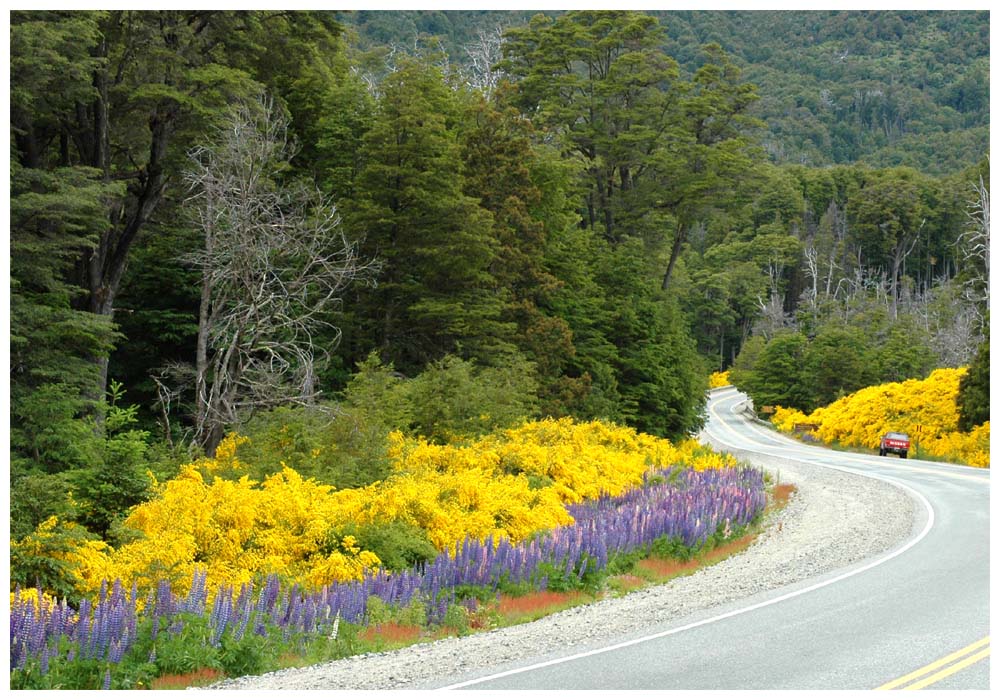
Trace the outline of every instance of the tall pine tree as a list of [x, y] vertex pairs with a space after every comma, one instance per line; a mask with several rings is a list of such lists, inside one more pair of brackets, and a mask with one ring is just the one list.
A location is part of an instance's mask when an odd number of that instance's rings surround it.
[[[431, 361], [450, 353], [490, 364], [513, 352], [511, 326], [501, 321], [502, 299], [495, 294], [497, 283], [490, 269], [498, 250], [490, 215], [465, 193], [459, 129], [460, 103], [438, 68], [420, 60], [407, 58], [382, 83], [377, 115], [363, 142], [364, 167], [356, 183], [356, 198], [347, 217], [351, 231], [365, 238], [363, 255], [376, 258], [381, 266], [376, 288], [365, 294], [360, 306], [361, 334], [380, 351], [383, 360], [405, 373], [418, 371]], [[356, 348], [365, 354], [360, 338], [352, 339]]]

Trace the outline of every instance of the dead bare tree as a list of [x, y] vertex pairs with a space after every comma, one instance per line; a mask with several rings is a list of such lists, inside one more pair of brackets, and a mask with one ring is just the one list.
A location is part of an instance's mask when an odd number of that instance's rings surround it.
[[268, 98], [238, 105], [210, 144], [194, 149], [189, 155], [191, 164], [185, 175], [195, 219], [203, 234], [203, 248], [184, 257], [201, 273], [201, 296], [194, 381], [195, 397], [194, 438], [211, 456], [227, 428], [257, 409], [290, 402], [311, 403], [318, 394], [315, 366], [323, 351], [314, 342], [314, 332], [327, 325], [337, 340], [340, 334], [327, 320], [343, 289], [353, 281], [367, 278], [372, 266], [359, 260], [356, 243], [346, 237], [334, 206], [311, 185], [281, 182], [280, 175], [294, 152], [288, 138], [287, 121]]
[[967, 208], [967, 227], [958, 238], [958, 245], [967, 271], [965, 295], [968, 300], [977, 306], [988, 306], [990, 295], [990, 215], [989, 190], [981, 176], [977, 185], [973, 185], [974, 197]]
[[472, 88], [479, 89], [489, 97], [499, 83], [503, 73], [495, 68], [503, 57], [502, 52], [504, 28], [498, 25], [491, 30], [478, 29], [476, 40], [464, 46], [468, 58], [467, 81]]
[[906, 258], [912, 253], [919, 239], [921, 232], [927, 220], [923, 219], [915, 232], [904, 231], [900, 233], [891, 252], [891, 271], [890, 284], [891, 302], [890, 309], [891, 317], [894, 321], [898, 316], [898, 302], [900, 278], [903, 272]]

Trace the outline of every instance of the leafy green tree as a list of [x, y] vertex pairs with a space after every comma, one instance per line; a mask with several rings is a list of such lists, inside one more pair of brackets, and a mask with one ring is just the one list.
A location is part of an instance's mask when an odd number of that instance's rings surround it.
[[990, 387], [989, 340], [988, 335], [985, 342], [981, 345], [966, 374], [960, 381], [959, 392], [957, 399], [959, 414], [958, 426], [960, 430], [968, 431], [990, 419]]
[[871, 360], [871, 350], [865, 337], [858, 330], [831, 326], [826, 326], [809, 343], [805, 351], [801, 370], [802, 382], [810, 390], [807, 408], [811, 410], [826, 405], [847, 394], [876, 382], [878, 378]]
[[756, 174], [762, 180], [752, 203], [753, 221], [755, 227], [780, 221], [791, 227], [801, 224], [805, 208], [805, 201], [800, 183], [788, 169], [775, 167], [768, 164], [757, 165]]
[[89, 541], [97, 537], [76, 523], [58, 521], [42, 536], [28, 535], [19, 542], [17, 547], [11, 547], [10, 564], [10, 586], [19, 585], [23, 589], [37, 587], [55, 596], [76, 602], [79, 580], [71, 556]]
[[85, 466], [94, 456], [94, 425], [87, 417], [98, 405], [87, 397], [99, 375], [91, 358], [108, 353], [116, 336], [107, 318], [74, 308], [74, 302], [83, 292], [66, 280], [78, 254], [92, 242], [92, 233], [104, 217], [102, 199], [110, 192], [91, 169], [68, 168], [47, 172], [22, 167], [12, 160], [10, 213], [11, 235], [10, 281], [11, 285], [11, 438], [12, 468], [53, 472]]
[[495, 295], [496, 282], [491, 271], [497, 249], [490, 215], [464, 192], [458, 122], [460, 111], [455, 92], [446, 84], [439, 68], [408, 58], [384, 80], [377, 118], [364, 140], [365, 165], [357, 181], [357, 197], [348, 216], [351, 228], [365, 235], [364, 254], [377, 258], [382, 267], [376, 288], [365, 294], [358, 333], [379, 349], [384, 361], [391, 362], [401, 371], [410, 373], [451, 352], [489, 363], [512, 352], [510, 325], [501, 321], [502, 300]]
[[926, 337], [927, 332], [915, 319], [904, 315], [889, 327], [887, 336], [873, 349], [878, 382], [899, 382], [915, 378], [924, 378], [937, 366], [935, 354]]
[[640, 430], [651, 434], [675, 438], [694, 432], [701, 427], [708, 372], [705, 364], [698, 355], [686, 324], [674, 301], [656, 288], [654, 263], [647, 258], [642, 241], [634, 239], [608, 252], [598, 270], [598, 279], [606, 296], [601, 332], [617, 348], [611, 362], [615, 370], [616, 392], [620, 397], [617, 415], [608, 417], [627, 422]]
[[114, 526], [125, 516], [131, 507], [146, 500], [150, 489], [147, 454], [149, 433], [135, 428], [138, 406], [120, 406], [124, 391], [120, 384], [112, 381], [109, 394], [101, 459], [90, 468], [76, 471], [71, 476], [74, 497], [78, 504], [79, 513], [76, 521], [106, 542], [117, 543]]
[[891, 315], [894, 320], [898, 314], [899, 287], [906, 260], [913, 251], [927, 221], [928, 212], [926, 204], [930, 184], [927, 179], [912, 169], [898, 168], [873, 174], [851, 202], [853, 229], [861, 257], [871, 269], [880, 268], [888, 277]]
[[676, 63], [659, 49], [663, 31], [654, 18], [643, 13], [622, 11], [571, 11], [554, 19], [537, 14], [528, 26], [507, 31], [502, 69], [517, 80], [518, 104], [524, 112], [538, 114], [538, 124], [563, 136], [567, 151], [583, 158], [585, 165], [584, 221], [588, 227], [599, 230], [606, 239], [615, 243], [630, 233], [628, 225], [621, 231], [619, 219], [629, 217], [630, 193], [648, 165], [648, 159], [672, 122], [669, 116], [678, 73]]
[[[321, 97], [321, 111], [314, 126], [315, 138], [307, 164], [317, 180], [338, 203], [350, 201], [355, 195], [355, 184], [363, 163], [363, 138], [372, 125], [376, 107], [374, 99], [358, 76], [353, 73], [345, 55], [335, 59], [333, 67], [334, 83], [326, 88]], [[296, 162], [304, 160], [301, 156]]]
[[473, 102], [468, 124], [463, 133], [463, 156], [466, 193], [478, 199], [480, 206], [492, 214], [492, 231], [498, 248], [489, 268], [497, 288], [493, 292], [503, 303], [499, 319], [515, 330], [509, 341], [536, 367], [542, 396], [557, 395], [566, 384], [565, 367], [575, 352], [570, 324], [552, 311], [553, 297], [567, 287], [549, 268], [547, 256], [553, 234], [542, 210], [546, 189], [556, 187], [551, 180], [536, 181], [542, 157], [533, 146], [534, 131], [529, 121], [503, 102], [507, 94], [499, 91], [494, 102], [481, 98]]
[[[247, 86], [249, 77], [218, 60], [227, 37], [243, 32], [248, 17], [230, 13], [112, 11], [76, 17], [71, 13], [23, 13], [12, 17], [12, 31], [20, 36], [40, 34], [49, 35], [65, 30], [67, 21], [79, 30], [77, 52], [86, 50], [91, 56], [68, 74], [76, 81], [72, 100], [48, 101], [36, 100], [18, 112], [18, 158], [26, 168], [47, 169], [56, 166], [88, 166], [98, 170], [103, 183], [126, 183], [119, 196], [102, 200], [106, 209], [104, 224], [92, 231], [93, 244], [78, 252], [78, 284], [86, 292], [76, 301], [79, 308], [111, 319], [132, 247], [161, 203], [171, 179], [173, 160], [192, 128], [204, 123], [205, 117]], [[107, 379], [107, 353], [92, 358], [99, 368], [98, 381], [89, 393], [93, 399], [102, 396]], [[43, 86], [17, 86], [25, 93], [47, 88]]]
[[515, 360], [503, 366], [479, 367], [475, 363], [453, 356], [448, 356], [431, 364], [419, 375], [408, 382], [406, 391], [413, 414], [412, 430], [417, 434], [432, 440], [444, 443], [467, 437], [474, 437], [514, 425], [529, 418], [536, 417], [537, 391], [533, 368], [522, 360]]
[[653, 154], [650, 177], [646, 182], [649, 198], [655, 208], [666, 212], [674, 219], [674, 226], [670, 251], [660, 288], [667, 289], [690, 230], [710, 209], [717, 208], [725, 193], [728, 206], [739, 204], [741, 188], [736, 186], [750, 169], [751, 159], [756, 149], [746, 133], [759, 123], [747, 113], [758, 98], [755, 86], [742, 82], [740, 69], [731, 61], [718, 44], [709, 44], [703, 47], [705, 62], [695, 73], [690, 87], [680, 102], [676, 115], [671, 116], [674, 125], [663, 146]]
[[727, 332], [734, 326], [735, 314], [730, 301], [731, 282], [727, 271], [716, 272], [709, 269], [692, 271], [692, 287], [698, 291], [691, 295], [692, 299], [688, 311], [698, 332], [695, 337], [705, 340], [698, 346], [703, 356], [716, 355], [715, 370], [720, 371], [724, 368], [726, 339]]
[[[755, 335], [748, 338], [742, 345], [730, 371], [730, 380], [739, 390], [749, 395], [754, 384], [753, 372], [757, 362], [767, 343], [763, 336]], [[760, 402], [759, 406], [768, 405]]]
[[784, 332], [778, 334], [765, 344], [753, 366], [752, 371], [744, 373], [741, 388], [745, 388], [756, 406], [772, 405], [809, 410], [811, 405], [811, 392], [804, 364], [808, 342], [804, 336], [796, 332]]

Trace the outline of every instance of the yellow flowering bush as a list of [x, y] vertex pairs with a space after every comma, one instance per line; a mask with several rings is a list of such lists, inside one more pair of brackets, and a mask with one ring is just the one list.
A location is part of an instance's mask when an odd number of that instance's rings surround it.
[[139, 536], [114, 550], [103, 542], [82, 542], [62, 557], [75, 563], [81, 594], [94, 594], [104, 579], [117, 579], [146, 591], [165, 578], [179, 590], [190, 582], [196, 568], [206, 570], [208, 591], [223, 583], [236, 587], [259, 576], [274, 573], [312, 587], [361, 578], [365, 570], [382, 565], [376, 553], [366, 550], [353, 535], [334, 535], [347, 527], [399, 523], [418, 528], [438, 551], [452, 550], [464, 539], [506, 538], [516, 543], [536, 533], [573, 523], [564, 505], [606, 494], [618, 495], [640, 484], [649, 468], [683, 464], [701, 470], [734, 466], [735, 459], [715, 453], [691, 439], [676, 444], [623, 427], [597, 421], [579, 423], [567, 418], [531, 422], [463, 444], [440, 445], [392, 432], [387, 450], [393, 468], [385, 480], [360, 488], [339, 490], [302, 476], [282, 463], [278, 471], [259, 482], [248, 477], [249, 466], [237, 458], [238, 449], [248, 438], [231, 434], [220, 445], [214, 458], [203, 458], [182, 467], [177, 477], [154, 485], [154, 498], [132, 509], [123, 526]]
[[810, 417], [797, 409], [777, 406], [771, 417], [771, 422], [780, 430], [786, 432], [792, 432], [796, 423], [806, 423], [810, 422]]
[[222, 583], [238, 586], [261, 574], [274, 573], [320, 585], [336, 580], [361, 579], [364, 570], [381, 564], [374, 553], [362, 550], [350, 541], [341, 542], [336, 551], [330, 552], [327, 534], [334, 522], [335, 501], [332, 488], [303, 478], [287, 467], [259, 484], [244, 476], [234, 480], [206, 476], [202, 470], [212, 473], [218, 465], [212, 460], [202, 460], [184, 467], [176, 478], [157, 486], [157, 497], [135, 507], [123, 525], [143, 536], [112, 551], [105, 545], [103, 551], [87, 552], [82, 548], [72, 555], [88, 564], [77, 569], [83, 593], [97, 591], [103, 578], [136, 582], [142, 591], [154, 587], [161, 578], [180, 588], [189, 583], [196, 568], [206, 568], [209, 590]]
[[958, 413], [956, 402], [960, 379], [966, 373], [966, 368], [952, 369], [936, 369], [926, 379], [884, 384], [864, 388], [808, 415], [792, 409], [777, 408], [772, 421], [780, 430], [791, 431], [794, 423], [805, 422], [818, 424], [817, 435], [826, 442], [877, 449], [884, 434], [889, 431], [905, 432], [926, 454], [981, 467], [989, 466], [989, 422], [967, 433], [957, 431]]
[[987, 421], [966, 433], [956, 431], [940, 434], [923, 440], [919, 443], [921, 448], [931, 455], [942, 457], [968, 465], [980, 467], [989, 467], [990, 461], [990, 422]]
[[390, 435], [390, 456], [393, 461], [393, 473], [386, 481], [363, 488], [339, 492], [338, 518], [346, 522], [365, 523], [397, 520], [414, 525], [425, 531], [435, 547], [441, 551], [452, 548], [467, 536], [481, 540], [489, 536], [504, 537], [517, 542], [540, 530], [549, 529], [573, 522], [553, 488], [533, 489], [527, 477], [499, 472], [499, 455], [479, 441], [468, 446], [436, 445], [417, 439], [407, 439], [397, 432]]
[[99, 585], [102, 578], [112, 577], [113, 573], [108, 556], [109, 548], [107, 544], [93, 538], [82, 528], [70, 522], [61, 521], [55, 516], [51, 516], [36, 527], [34, 531], [20, 540], [11, 540], [11, 558], [44, 560], [49, 559], [68, 563], [74, 575], [75, 583], [66, 582], [66, 587], [62, 589], [62, 594], [69, 593], [73, 586], [79, 589], [81, 581], [97, 580]]
[[713, 372], [709, 377], [709, 388], [718, 388], [731, 385], [731, 383], [728, 370], [721, 372]]
[[56, 597], [45, 592], [39, 593], [38, 588], [26, 588], [17, 592], [13, 591], [10, 592], [10, 605], [14, 606], [15, 602], [22, 604], [31, 604], [36, 612], [45, 609], [52, 609], [59, 602]]

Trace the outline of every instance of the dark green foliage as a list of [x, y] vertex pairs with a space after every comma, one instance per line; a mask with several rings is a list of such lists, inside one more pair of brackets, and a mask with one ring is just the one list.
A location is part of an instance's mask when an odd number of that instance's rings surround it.
[[420, 375], [407, 383], [406, 392], [412, 414], [411, 431], [431, 440], [444, 443], [466, 437], [477, 436], [515, 425], [526, 419], [536, 417], [536, 402], [537, 386], [532, 365], [522, 360], [514, 360], [499, 367], [478, 367], [472, 362], [449, 356], [428, 366]]
[[489, 268], [497, 251], [489, 215], [464, 193], [457, 122], [460, 110], [455, 92], [445, 84], [439, 68], [408, 58], [382, 84], [383, 93], [372, 129], [365, 135], [363, 148], [366, 165], [357, 179], [357, 197], [348, 218], [350, 227], [365, 234], [363, 254], [378, 259], [382, 268], [376, 286], [360, 300], [361, 334], [380, 351], [382, 359], [408, 374], [449, 353], [475, 357], [489, 363], [511, 352], [510, 331], [500, 320], [500, 300], [493, 292], [495, 282]]
[[804, 355], [802, 370], [804, 381], [810, 391], [808, 405], [814, 408], [826, 405], [847, 394], [875, 382], [877, 378], [876, 367], [871, 363], [870, 354], [866, 339], [862, 333], [853, 329], [826, 327], [810, 341]]
[[94, 171], [82, 168], [64, 168], [49, 172], [27, 169], [11, 161], [11, 444], [16, 467], [58, 471], [86, 465], [93, 457], [87, 434], [96, 428], [88, 417], [97, 408], [91, 392], [99, 373], [93, 359], [108, 353], [117, 335], [108, 319], [74, 308], [82, 291], [66, 279], [77, 256], [93, 244], [94, 232], [99, 230], [103, 215], [102, 198], [112, 195], [118, 189], [101, 183]]
[[262, 479], [281, 470], [282, 462], [303, 476], [340, 488], [352, 488], [364, 486], [387, 477], [390, 471], [386, 439], [388, 432], [398, 426], [386, 424], [380, 414], [349, 406], [338, 407], [322, 405], [314, 408], [298, 407], [282, 407], [256, 415], [241, 431], [250, 438], [250, 443], [239, 446], [238, 453], [242, 463], [250, 466], [250, 476], [255, 479]]
[[30, 544], [11, 548], [10, 565], [10, 576], [11, 588], [18, 584], [22, 589], [39, 587], [57, 597], [76, 601], [77, 577], [69, 556], [85, 542], [98, 539], [79, 525], [58, 521], [38, 534], [29, 535]]
[[[24, 537], [50, 516], [57, 516], [61, 523], [73, 522], [86, 527], [87, 532], [109, 542], [116, 542], [113, 525], [128, 513], [130, 507], [147, 500], [149, 487], [147, 451], [149, 434], [135, 428], [137, 405], [125, 407], [118, 405], [125, 394], [120, 385], [113, 383], [111, 396], [101, 410], [107, 417], [99, 430], [92, 420], [72, 417], [70, 403], [50, 401], [49, 384], [24, 405], [50, 410], [36, 419], [50, 426], [35, 435], [34, 449], [44, 462], [21, 459], [11, 464], [11, 537]], [[51, 413], [52, 409], [62, 405], [63, 413]]]
[[810, 397], [812, 393], [805, 370], [805, 355], [808, 341], [802, 334], [795, 332], [785, 332], [777, 335], [767, 343], [761, 351], [751, 371], [735, 377], [734, 381], [739, 380], [736, 386], [752, 397], [756, 406], [777, 405], [806, 409], [810, 404]]
[[67, 473], [49, 474], [28, 471], [23, 473], [12, 472], [9, 491], [10, 505], [9, 534], [12, 539], [20, 539], [28, 535], [40, 524], [52, 515], [64, 521], [72, 521], [78, 512], [76, 504], [67, 497], [74, 487]]
[[[119, 296], [116, 322], [124, 339], [111, 355], [111, 377], [129, 388], [129, 397], [140, 405], [139, 419], [142, 426], [151, 429], [152, 420], [158, 420], [158, 435], [167, 441], [157, 388], [153, 378], [162, 374], [166, 365], [173, 363], [193, 364], [197, 331], [199, 278], [196, 270], [181, 263], [180, 256], [198, 246], [197, 231], [185, 225], [186, 214], [174, 201], [166, 204], [164, 218], [149, 225], [149, 235], [135, 251]], [[175, 401], [169, 406], [175, 419], [191, 408]], [[182, 426], [175, 420], [168, 441], [180, 440]]]
[[974, 359], [969, 366], [967, 374], [960, 381], [957, 403], [959, 411], [958, 428], [966, 432], [990, 419], [990, 389], [989, 336], [979, 348]]
[[700, 428], [708, 373], [704, 363], [698, 355], [673, 300], [657, 289], [640, 241], [634, 240], [606, 254], [607, 268], [600, 279], [607, 295], [602, 315], [606, 325], [600, 329], [616, 347], [612, 364], [616, 372], [616, 391], [620, 397], [619, 413], [608, 417], [633, 425], [641, 431], [660, 436], [675, 437], [695, 432]]
[[910, 317], [902, 317], [888, 329], [888, 335], [873, 355], [875, 362], [868, 372], [875, 371], [879, 382], [900, 382], [908, 379], [925, 377], [936, 367], [936, 359], [933, 351], [928, 342], [927, 331], [919, 325], [917, 320]]
[[427, 538], [426, 531], [415, 525], [400, 521], [366, 523], [362, 525], [353, 524], [336, 529], [327, 534], [328, 554], [339, 549], [345, 536], [355, 537], [356, 546], [364, 550], [373, 552], [378, 556], [382, 566], [391, 571], [401, 571], [431, 561], [440, 554], [431, 541]]
[[120, 385], [112, 381], [110, 399], [106, 412], [102, 450], [99, 460], [89, 468], [72, 473], [71, 477], [79, 510], [78, 522], [107, 542], [117, 544], [112, 528], [116, 521], [126, 515], [130, 507], [145, 501], [149, 495], [150, 482], [147, 472], [148, 433], [134, 428], [138, 406], [124, 407], [117, 404], [125, 395]]
[[407, 381], [389, 365], [383, 365], [374, 354], [358, 367], [339, 403], [313, 407], [283, 407], [258, 414], [241, 430], [251, 441], [239, 447], [241, 461], [250, 466], [252, 478], [261, 479], [280, 470], [283, 463], [305, 476], [342, 489], [364, 486], [387, 477], [390, 472], [386, 437], [395, 430], [442, 443], [512, 426], [536, 415], [536, 385], [531, 366], [519, 360], [499, 367], [483, 367], [450, 355], [431, 365], [421, 374]]

